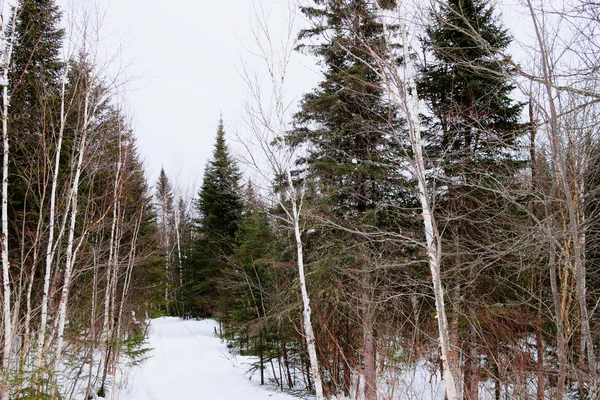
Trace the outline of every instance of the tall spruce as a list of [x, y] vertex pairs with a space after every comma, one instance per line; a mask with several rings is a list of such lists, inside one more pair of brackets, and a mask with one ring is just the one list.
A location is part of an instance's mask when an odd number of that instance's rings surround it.
[[243, 214], [243, 202], [240, 183], [241, 173], [226, 144], [223, 120], [218, 125], [216, 141], [212, 157], [208, 162], [206, 166], [202, 185], [195, 205], [198, 218], [196, 225], [197, 240], [189, 260], [190, 265], [191, 281], [189, 293], [191, 303], [188, 313], [198, 316], [216, 316], [222, 309], [220, 296], [222, 292], [220, 288], [225, 271], [230, 268], [229, 258], [233, 253], [236, 240]]
[[163, 168], [162, 167], [156, 184], [155, 195], [158, 218], [159, 236], [159, 244], [162, 255], [164, 259], [164, 270], [167, 281], [165, 285], [164, 299], [167, 306], [167, 314], [169, 311], [169, 301], [174, 300], [171, 292], [174, 285], [174, 279], [173, 263], [175, 239], [174, 238], [174, 227], [175, 223], [173, 192], [171, 184]]
[[429, 133], [429, 156], [434, 159], [443, 159], [445, 172], [449, 176], [455, 176], [488, 172], [498, 173], [508, 168], [513, 172], [521, 165], [516, 160], [515, 150], [519, 138], [524, 132], [524, 126], [519, 121], [523, 105], [512, 100], [511, 93], [515, 87], [510, 78], [514, 72], [508, 62], [502, 59], [500, 52], [505, 51], [512, 39], [507, 31], [494, 15], [494, 9], [487, 1], [475, 0], [450, 0], [440, 6], [440, 10], [432, 12], [432, 21], [423, 40], [424, 48], [434, 56], [424, 64], [418, 84], [419, 94], [426, 103], [434, 116]]
[[[362, 0], [344, 1], [313, 1], [314, 6], [301, 8], [313, 25], [300, 33], [300, 40], [304, 42], [299, 48], [316, 56], [323, 70], [324, 78], [314, 90], [303, 97], [300, 111], [295, 116], [295, 128], [287, 136], [289, 145], [306, 147], [306, 156], [297, 161], [307, 167], [307, 174], [321, 216], [349, 229], [364, 232], [396, 229], [395, 211], [410, 202], [404, 177], [399, 174], [400, 147], [391, 131], [402, 131], [402, 122], [395, 107], [386, 102], [381, 80], [381, 70], [373, 55], [386, 50], [385, 30], [368, 1]], [[318, 255], [309, 260], [327, 282], [340, 279], [344, 283], [336, 289], [318, 282], [312, 283], [324, 297], [315, 299], [315, 312], [331, 313], [329, 327], [348, 337], [363, 337], [357, 341], [344, 340], [342, 359], [347, 360], [341, 365], [335, 365], [328, 371], [337, 386], [334, 390], [348, 393], [353, 372], [348, 369], [363, 370], [365, 399], [377, 398], [376, 345], [377, 293], [383, 293], [383, 287], [375, 287], [387, 271], [376, 267], [392, 257], [390, 248], [371, 242], [366, 237], [323, 228], [318, 234], [330, 240], [312, 241], [312, 246], [318, 246], [307, 253]], [[349, 332], [349, 321], [360, 320], [356, 333]], [[333, 307], [329, 302], [331, 296], [346, 299]], [[330, 341], [325, 334], [322, 340]]]
[[[13, 52], [9, 69], [9, 81], [11, 82], [10, 107], [11, 118], [9, 122], [13, 145], [11, 153], [12, 170], [11, 191], [11, 205], [20, 212], [27, 212], [20, 209], [25, 201], [26, 182], [42, 172], [46, 164], [52, 160], [51, 154], [39, 154], [51, 147], [59, 125], [60, 79], [64, 66], [60, 56], [65, 31], [60, 26], [61, 12], [54, 0], [19, 0], [18, 14], [14, 31]], [[9, 40], [13, 34], [10, 28], [6, 34]], [[30, 165], [32, 160], [38, 160], [42, 164]]]
[[[436, 178], [442, 181], [437, 186], [444, 189], [437, 205], [438, 220], [446, 227], [443, 234], [445, 253], [443, 265], [449, 284], [452, 302], [451, 333], [463, 343], [464, 358], [463, 369], [465, 399], [477, 399], [480, 376], [480, 355], [483, 350], [479, 345], [487, 315], [485, 304], [511, 303], [510, 293], [515, 293], [516, 289], [505, 290], [512, 268], [510, 252], [493, 250], [511, 248], [515, 235], [515, 215], [508, 199], [498, 193], [510, 193], [509, 187], [515, 184], [515, 173], [526, 164], [524, 154], [519, 148], [519, 140], [525, 132], [525, 126], [519, 120], [523, 105], [512, 100], [511, 67], [499, 53], [505, 51], [512, 38], [494, 15], [494, 9], [487, 1], [473, 0], [451, 0], [443, 3], [431, 15], [431, 24], [427, 29], [423, 43], [427, 52], [434, 57], [423, 65], [417, 86], [419, 94], [428, 106], [432, 116], [426, 136], [428, 158], [441, 173]], [[499, 354], [487, 354], [489, 360], [497, 359]], [[502, 313], [491, 319], [500, 323]]]

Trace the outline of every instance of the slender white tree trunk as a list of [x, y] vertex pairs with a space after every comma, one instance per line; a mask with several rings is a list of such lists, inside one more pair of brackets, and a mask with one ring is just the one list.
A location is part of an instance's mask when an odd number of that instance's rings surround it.
[[74, 177], [71, 190], [71, 208], [70, 223], [68, 233], [63, 285], [59, 302], [57, 337], [54, 366], [56, 367], [61, 358], [63, 349], [62, 346], [66, 319], [67, 307], [74, 261], [74, 239], [75, 229], [78, 211], [78, 197], [79, 183], [82, 170], [84, 154], [86, 152], [87, 144], [88, 131], [90, 120], [90, 103], [91, 89], [87, 87], [84, 103], [84, 116], [81, 137], [78, 150], [78, 158]]
[[140, 210], [133, 234], [131, 248], [128, 257], [128, 264], [126, 272], [124, 284], [122, 289], [117, 321], [116, 337], [120, 338], [122, 322], [122, 317], [125, 303], [125, 299], [129, 291], [137, 251], [137, 242], [141, 225], [143, 218], [143, 206], [140, 206]]
[[13, 333], [11, 317], [11, 307], [10, 266], [8, 256], [8, 215], [7, 211], [8, 191], [8, 171], [9, 149], [8, 124], [9, 96], [8, 90], [9, 84], [8, 70], [10, 65], [12, 54], [16, 21], [16, 17], [18, 13], [18, 3], [13, 10], [12, 29], [12, 36], [7, 46], [5, 35], [4, 13], [0, 10], [1, 27], [0, 38], [0, 45], [4, 55], [3, 60], [4, 65], [3, 74], [3, 98], [2, 121], [3, 153], [2, 182], [2, 236], [0, 241], [2, 264], [3, 292], [3, 323], [4, 345], [2, 367], [3, 375], [1, 396], [2, 400], [8, 400], [9, 392], [8, 387], [9, 371], [11, 360]]
[[60, 126], [58, 134], [58, 139], [55, 158], [52, 184], [50, 202], [48, 234], [48, 241], [46, 253], [44, 282], [41, 309], [40, 324], [40, 329], [37, 344], [35, 366], [37, 368], [41, 367], [42, 363], [43, 350], [45, 339], [48, 314], [49, 292], [52, 269], [52, 264], [54, 257], [54, 239], [56, 193], [58, 182], [58, 176], [60, 164], [60, 157], [66, 120], [65, 109], [65, 91], [67, 76], [67, 69], [66, 67], [62, 78], [61, 89]]
[[108, 263], [104, 302], [104, 314], [102, 336], [102, 340], [107, 339], [109, 322], [110, 306], [112, 281], [117, 277], [112, 275], [115, 269], [114, 264], [118, 262], [117, 247], [118, 226], [120, 204], [119, 199], [119, 190], [122, 159], [121, 160], [122, 154], [120, 143], [119, 145], [119, 156], [113, 191], [113, 197], [112, 201], [113, 213], [111, 227], [111, 233], [109, 247], [109, 258]]
[[[445, 292], [441, 277], [441, 266], [442, 250], [441, 239], [433, 210], [432, 201], [433, 197], [428, 188], [426, 178], [426, 168], [424, 160], [421, 132], [424, 128], [421, 121], [419, 111], [419, 99], [415, 81], [415, 69], [406, 22], [408, 14], [401, 1], [397, 8], [398, 16], [398, 25], [402, 41], [402, 50], [403, 66], [399, 69], [396, 65], [396, 60], [389, 45], [387, 51], [387, 56], [383, 57], [379, 54], [374, 53], [375, 58], [379, 60], [384, 72], [384, 81], [390, 98], [406, 115], [412, 152], [411, 164], [413, 169], [412, 173], [417, 180], [417, 191], [422, 210], [423, 225], [426, 242], [426, 250], [433, 288], [437, 315], [439, 340], [443, 370], [443, 379], [445, 384], [446, 396], [448, 400], [457, 400], [462, 399], [462, 392], [459, 383], [459, 373], [455, 360], [450, 359], [451, 351], [451, 344], [448, 321], [445, 305]], [[382, 17], [386, 36], [390, 37], [384, 17]], [[378, 7], [377, 0], [374, 5]]]
[[294, 187], [290, 171], [288, 168], [287, 177], [291, 196], [292, 208], [292, 220], [294, 227], [297, 251], [297, 260], [300, 283], [303, 305], [303, 323], [304, 331], [311, 367], [311, 371], [315, 387], [315, 392], [317, 400], [324, 400], [323, 390], [315, 344], [315, 339], [311, 319], [311, 314], [310, 301], [306, 286], [304, 265], [303, 258], [303, 249], [300, 231], [300, 214], [302, 206], [302, 202], [298, 200], [298, 195]]
[[[442, 253], [441, 240], [430, 201], [431, 197], [427, 187], [421, 135], [422, 126], [419, 114], [419, 101], [414, 80], [414, 67], [407, 47], [405, 44], [405, 80], [407, 87], [406, 92], [409, 129], [411, 144], [414, 156], [414, 170], [418, 183], [418, 195], [422, 209], [423, 224], [425, 232], [427, 253], [431, 274], [436, 306], [441, 357], [443, 368], [443, 378], [448, 400], [454, 400], [462, 397], [457, 386], [458, 380], [458, 374], [455, 368], [449, 360], [450, 348], [450, 339], [447, 315], [445, 308], [444, 289], [441, 279], [441, 259]], [[404, 27], [402, 35], [406, 38], [406, 31]]]
[[4, 338], [4, 345], [2, 369], [4, 377], [2, 395], [3, 400], [8, 399], [8, 394], [7, 381], [9, 376], [8, 371], [10, 365], [12, 342], [11, 308], [10, 303], [11, 298], [10, 277], [8, 254], [8, 222], [7, 209], [8, 187], [8, 160], [9, 150], [8, 127], [8, 103], [9, 99], [8, 92], [8, 64], [6, 62], [3, 75], [4, 82], [3, 91], [3, 106], [2, 125], [3, 147], [2, 214], [2, 227], [1, 250], [2, 264], [3, 286], [3, 316]]

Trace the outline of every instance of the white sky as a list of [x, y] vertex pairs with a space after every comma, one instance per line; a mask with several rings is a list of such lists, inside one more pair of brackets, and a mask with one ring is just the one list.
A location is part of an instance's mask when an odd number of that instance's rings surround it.
[[[255, 21], [253, 0], [204, 1], [192, 0], [100, 0], [99, 8], [104, 14], [101, 32], [101, 46], [107, 59], [116, 56], [110, 67], [111, 74], [119, 73], [120, 80], [126, 82], [123, 86], [123, 103], [132, 121], [141, 157], [145, 163], [149, 183], [153, 185], [162, 166], [175, 187], [179, 187], [183, 195], [195, 196], [203, 175], [205, 162], [211, 155], [218, 121], [222, 112], [227, 135], [232, 137], [243, 128], [241, 120], [248, 89], [240, 75], [242, 60], [250, 64], [258, 62], [245, 48], [253, 46], [251, 23]], [[296, 97], [313, 87], [318, 78], [315, 68], [303, 67], [304, 63], [312, 63], [304, 56], [304, 62], [296, 66], [294, 84]], [[271, 24], [280, 26], [287, 8], [281, 0], [254, 0], [258, 7], [262, 7], [270, 16]], [[72, 4], [88, 6], [88, 0], [57, 0], [58, 4], [66, 11]], [[238, 151], [243, 151], [241, 146], [230, 143]], [[63, 19], [67, 21], [69, 12], [65, 11]]]
[[[287, 0], [243, 0], [213, 1], [187, 0], [95, 0], [104, 14], [100, 41], [107, 58], [115, 57], [110, 68], [112, 75], [119, 73], [120, 80], [125, 82], [122, 95], [124, 106], [131, 117], [141, 156], [145, 163], [149, 183], [154, 184], [160, 168], [164, 167], [172, 183], [187, 197], [195, 196], [203, 174], [205, 161], [211, 156], [217, 123], [222, 112], [227, 132], [231, 138], [237, 133], [244, 134], [241, 120], [248, 90], [239, 72], [243, 60], [249, 70], [254, 71], [258, 62], [245, 48], [253, 46], [251, 24], [256, 20], [253, 9], [262, 8], [270, 17], [275, 37], [281, 37], [282, 20], [287, 14]], [[290, 79], [293, 84], [288, 98], [298, 98], [317, 84], [319, 76], [311, 58], [298, 55]], [[93, 0], [56, 0], [65, 12], [64, 20], [68, 19], [70, 4], [89, 7]], [[497, 7], [505, 12], [504, 21], [511, 28], [520, 25], [521, 17], [503, 7]], [[243, 147], [233, 144], [234, 149], [243, 153]]]

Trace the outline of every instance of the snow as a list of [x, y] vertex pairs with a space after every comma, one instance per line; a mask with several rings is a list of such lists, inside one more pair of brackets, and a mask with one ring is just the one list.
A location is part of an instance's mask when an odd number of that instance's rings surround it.
[[277, 400], [299, 400], [297, 398], [287, 394], [276, 392], [249, 379], [245, 374], [246, 366], [240, 363], [239, 357], [232, 356], [228, 351], [226, 344], [215, 335], [217, 323], [211, 320], [184, 320], [172, 317], [165, 317], [151, 321], [148, 346], [153, 348], [151, 358], [131, 372], [129, 378], [131, 380], [127, 389], [123, 389], [116, 398], [120, 400], [166, 400], [181, 399], [258, 400], [264, 399]]

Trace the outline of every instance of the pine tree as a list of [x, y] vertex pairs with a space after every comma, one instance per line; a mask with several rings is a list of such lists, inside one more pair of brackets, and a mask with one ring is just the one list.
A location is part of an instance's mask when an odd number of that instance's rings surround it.
[[225, 272], [230, 266], [229, 258], [233, 253], [236, 240], [242, 218], [243, 206], [240, 183], [241, 174], [226, 144], [222, 119], [218, 125], [216, 141], [212, 157], [208, 162], [205, 170], [203, 182], [195, 207], [198, 217], [196, 228], [197, 239], [188, 261], [191, 270], [190, 283], [191, 308], [189, 312], [193, 315], [210, 316], [216, 315], [220, 310], [220, 282]]

